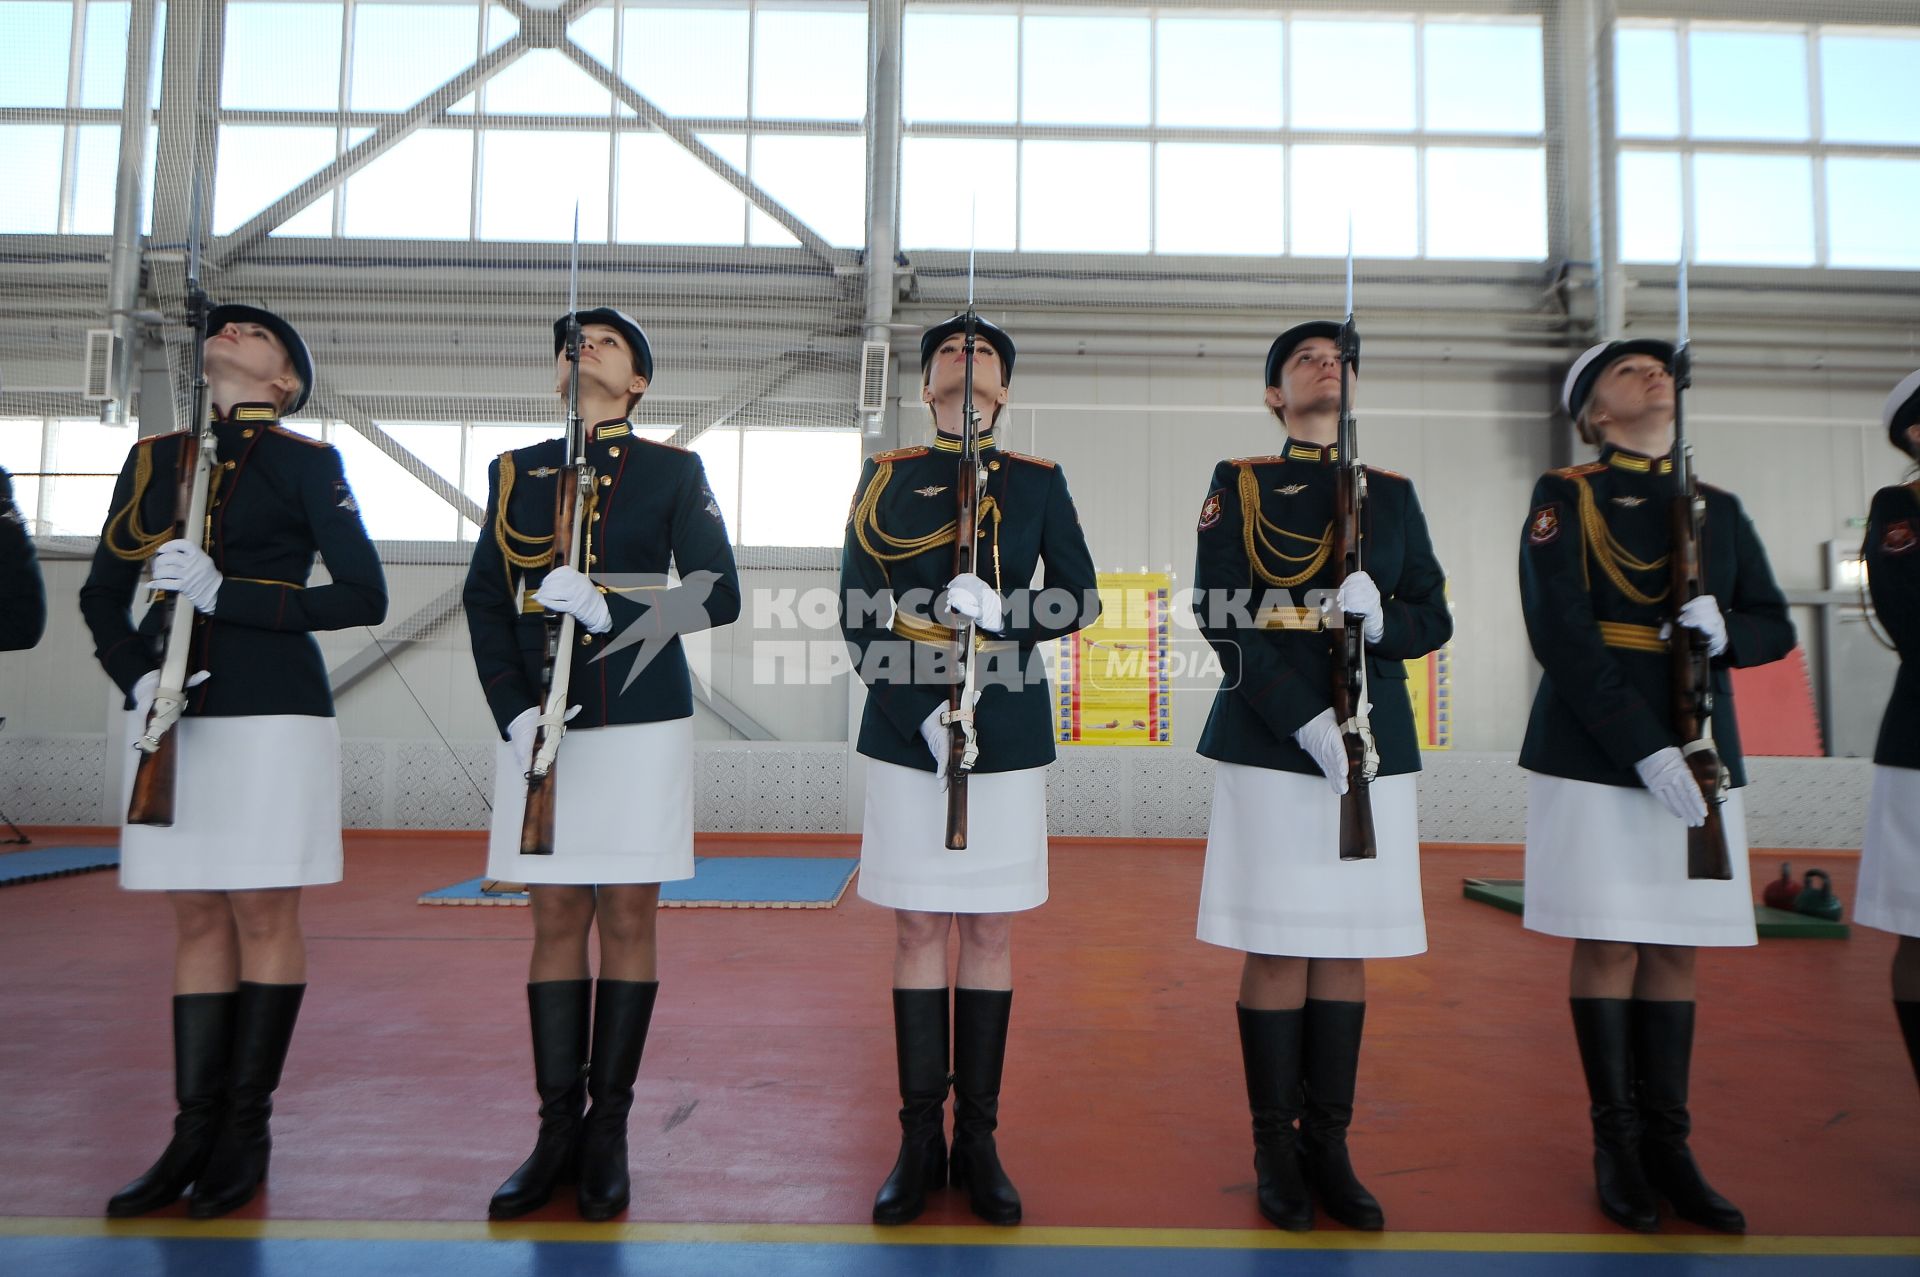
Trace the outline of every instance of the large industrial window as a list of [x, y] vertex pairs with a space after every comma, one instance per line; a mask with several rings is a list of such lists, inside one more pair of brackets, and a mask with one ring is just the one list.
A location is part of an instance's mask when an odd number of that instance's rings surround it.
[[1626, 261], [1676, 262], [1686, 227], [1695, 261], [1736, 265], [1920, 268], [1920, 239], [1912, 235], [1913, 210], [1920, 205], [1920, 117], [1907, 86], [1920, 82], [1920, 28], [1636, 21], [1620, 25], [1616, 41], [1621, 250]]

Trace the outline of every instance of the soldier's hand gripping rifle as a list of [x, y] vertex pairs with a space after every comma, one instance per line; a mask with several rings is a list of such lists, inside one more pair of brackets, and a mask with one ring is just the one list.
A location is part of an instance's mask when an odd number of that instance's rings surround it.
[[[188, 665], [200, 616], [185, 592], [159, 596], [170, 611], [160, 634], [161, 662], [159, 683], [135, 747], [139, 754], [127, 814], [128, 824], [169, 827], [174, 823], [178, 738], [175, 728], [184, 710]], [[200, 203], [196, 184], [191, 219], [185, 298], [186, 323], [191, 333], [192, 428], [182, 441], [178, 462], [174, 520], [170, 538], [204, 542], [217, 447], [211, 421], [211, 408], [204, 360], [210, 309], [200, 282]]]
[[1712, 736], [1713, 674], [1707, 636], [1681, 623], [1680, 611], [1688, 602], [1706, 593], [1701, 556], [1702, 531], [1705, 509], [1684, 428], [1683, 396], [1691, 381], [1686, 254], [1683, 248], [1678, 277], [1679, 332], [1672, 363], [1675, 432], [1673, 462], [1676, 491], [1669, 503], [1669, 647], [1673, 726], [1684, 742], [1681, 750], [1706, 802], [1705, 822], [1688, 830], [1688, 878], [1702, 880], [1729, 880], [1732, 869], [1722, 810], [1731, 780]]
[[[1345, 614], [1335, 632], [1335, 655], [1332, 708], [1347, 751], [1347, 789], [1340, 799], [1339, 858], [1344, 861], [1375, 859], [1376, 841], [1369, 786], [1378, 771], [1378, 755], [1370, 726], [1363, 616]], [[1347, 313], [1338, 338], [1341, 367], [1335, 499], [1330, 550], [1339, 581], [1364, 570], [1362, 533], [1367, 497], [1366, 473], [1358, 455], [1357, 430], [1351, 410], [1350, 383], [1357, 366], [1359, 343], [1354, 317], [1352, 240], [1350, 227], [1346, 282]]]
[[[949, 728], [949, 750], [947, 770], [947, 813], [945, 847], [961, 851], [968, 846], [968, 775], [977, 763], [979, 749], [974, 720], [976, 669], [974, 661], [975, 627], [973, 620], [955, 612], [953, 657], [955, 678], [949, 688], [948, 707], [940, 720]], [[973, 370], [977, 335], [972, 293], [972, 266], [970, 253], [968, 306], [964, 327], [964, 373], [962, 411], [962, 444], [956, 480], [957, 507], [953, 574], [957, 576], [975, 571], [979, 489], [982, 476], [978, 453], [978, 417], [973, 400]]]
[[[577, 623], [573, 615], [548, 611], [544, 617], [546, 638], [542, 669], [543, 707], [534, 735], [520, 842], [520, 855], [551, 855], [554, 851], [557, 752], [566, 730], [572, 657]], [[553, 542], [548, 570], [565, 565], [581, 571], [584, 567], [583, 525], [596, 475], [586, 456], [585, 426], [579, 411], [579, 394], [581, 330], [577, 314], [578, 210], [576, 205], [570, 269], [565, 349], [569, 368], [564, 464], [557, 479]]]

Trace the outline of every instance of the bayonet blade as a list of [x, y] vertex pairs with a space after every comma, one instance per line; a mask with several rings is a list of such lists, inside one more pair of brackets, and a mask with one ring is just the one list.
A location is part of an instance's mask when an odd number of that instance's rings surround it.
[[1689, 343], [1689, 294], [1688, 261], [1690, 250], [1688, 238], [1683, 229], [1677, 279], [1678, 330], [1677, 346], [1684, 347]]
[[571, 324], [571, 319], [577, 309], [577, 282], [579, 262], [579, 203], [576, 199], [573, 217], [572, 240], [570, 252], [570, 259], [567, 308]]
[[975, 260], [977, 245], [977, 192], [973, 195], [970, 205], [970, 236], [967, 278], [967, 308], [970, 313], [975, 306]]
[[1353, 220], [1350, 210], [1347, 221], [1347, 244], [1345, 286], [1346, 313], [1350, 320], [1354, 312], [1354, 243]]

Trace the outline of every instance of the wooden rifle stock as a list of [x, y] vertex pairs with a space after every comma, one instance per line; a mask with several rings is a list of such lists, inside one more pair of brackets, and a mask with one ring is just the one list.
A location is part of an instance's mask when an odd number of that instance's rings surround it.
[[[553, 855], [555, 835], [557, 755], [543, 772], [537, 762], [547, 745], [548, 729], [544, 721], [536, 729], [532, 745], [534, 764], [528, 774], [520, 843], [521, 855]], [[574, 563], [581, 509], [579, 499], [579, 473], [583, 460], [563, 468], [557, 482], [552, 566]], [[542, 714], [552, 702], [556, 687], [564, 695], [569, 680], [573, 626], [573, 617], [550, 614], [545, 618], [546, 642], [542, 668]]]
[[1706, 823], [1688, 830], [1688, 878], [1696, 880], [1730, 880], [1733, 874], [1722, 811], [1727, 778], [1710, 730], [1714, 698], [1713, 675], [1706, 636], [1679, 623], [1679, 610], [1686, 602], [1705, 593], [1700, 563], [1700, 521], [1704, 505], [1687, 464], [1681, 489], [1670, 504], [1670, 579], [1671, 631], [1669, 640], [1673, 726], [1686, 744], [1682, 751], [1706, 801]]
[[[1346, 617], [1336, 632], [1336, 659], [1332, 692], [1334, 717], [1341, 727], [1347, 758], [1347, 790], [1340, 800], [1339, 858], [1344, 861], [1375, 859], [1377, 844], [1370, 798], [1371, 769], [1367, 758], [1371, 742], [1362, 732], [1348, 729], [1364, 702], [1365, 651], [1363, 626], [1356, 617]], [[1364, 472], [1342, 456], [1336, 475], [1336, 502], [1330, 557], [1339, 565], [1341, 578], [1363, 569], [1360, 548], [1361, 506], [1364, 500]]]
[[[186, 668], [201, 618], [185, 594], [168, 595], [169, 622], [161, 634], [161, 681], [141, 728], [142, 738], [157, 737], [153, 750], [139, 749], [126, 819], [128, 824], [171, 828], [175, 819], [178, 722], [164, 720], [160, 697], [170, 685], [183, 696]], [[169, 540], [192, 538], [205, 521], [212, 465], [202, 463], [203, 439], [200, 433], [189, 433], [183, 440], [177, 465], [175, 516]]]
[[[965, 332], [966, 362], [962, 412], [962, 446], [956, 477], [956, 516], [953, 575], [957, 576], [975, 571], [978, 510], [978, 478], [977, 419], [972, 400], [972, 376], [975, 333], [970, 310]], [[974, 727], [970, 718], [956, 718], [949, 730], [945, 848], [964, 851], [968, 845], [968, 774], [973, 764]], [[950, 714], [961, 715], [971, 711], [974, 625], [963, 617], [955, 628], [953, 680], [947, 693]]]

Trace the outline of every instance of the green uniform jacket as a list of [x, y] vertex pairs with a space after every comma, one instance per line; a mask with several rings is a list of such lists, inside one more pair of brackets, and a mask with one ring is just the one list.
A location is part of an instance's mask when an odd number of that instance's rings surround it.
[[[840, 623], [856, 669], [870, 689], [856, 747], [865, 756], [926, 772], [937, 768], [919, 729], [928, 714], [947, 703], [950, 680], [941, 657], [943, 629], [934, 621], [933, 603], [952, 577], [958, 442], [943, 437], [939, 445], [883, 453], [865, 461], [849, 518], [841, 566]], [[1037, 645], [1091, 625], [1100, 613], [1096, 573], [1063, 472], [1053, 462], [1000, 451], [988, 434], [981, 437], [981, 457], [989, 472], [982, 488], [975, 571], [1006, 600], [1007, 624], [976, 657], [978, 772], [1014, 771], [1045, 765], [1055, 758], [1052, 697]], [[1041, 564], [1045, 570], [1039, 590], [1029, 586]]]
[[[1657, 635], [1669, 618], [1667, 567], [1670, 507], [1676, 488], [1669, 458], [1651, 459], [1608, 447], [1597, 462], [1547, 473], [1537, 483], [1521, 542], [1519, 570], [1523, 609], [1533, 650], [1543, 669], [1519, 762], [1528, 771], [1595, 783], [1639, 788], [1635, 763], [1660, 750], [1684, 744], [1672, 727], [1668, 644]], [[1703, 579], [1727, 623], [1728, 647], [1714, 662], [1713, 736], [1735, 787], [1746, 783], [1729, 669], [1772, 663], [1795, 646], [1794, 630], [1757, 534], [1734, 495], [1701, 483], [1706, 505], [1701, 551]], [[1618, 571], [1627, 588], [1616, 582], [1609, 566]]]
[[[1323, 551], [1335, 508], [1336, 450], [1289, 441], [1279, 455], [1223, 461], [1216, 466], [1199, 518], [1196, 580], [1203, 633], [1221, 659], [1224, 674], [1197, 751], [1219, 761], [1319, 776], [1319, 766], [1292, 738], [1295, 730], [1331, 707], [1337, 632], [1315, 628], [1318, 598], [1339, 586], [1338, 565]], [[1420, 771], [1419, 751], [1407, 690], [1405, 661], [1439, 649], [1453, 633], [1443, 570], [1437, 561], [1413, 484], [1402, 475], [1369, 468], [1361, 537], [1363, 566], [1381, 591], [1385, 628], [1380, 642], [1368, 646], [1369, 715], [1383, 776]], [[1265, 577], [1301, 580], [1283, 587]], [[1281, 616], [1289, 606], [1306, 612]]]
[[1902, 661], [1883, 720], [1874, 757], [1875, 764], [1920, 769], [1920, 484], [1885, 487], [1874, 498], [1863, 551], [1875, 611], [1896, 645]]
[[[595, 494], [584, 522], [586, 572], [605, 596], [613, 628], [602, 636], [577, 627], [568, 686], [570, 702], [583, 707], [570, 726], [584, 728], [685, 718], [693, 714], [690, 676], [679, 635], [731, 623], [740, 615], [741, 589], [727, 531], [697, 454], [636, 436], [623, 418], [594, 426], [584, 460], [596, 470]], [[558, 438], [504, 453], [489, 466], [488, 504], [462, 595], [479, 679], [502, 736], [521, 711], [541, 705], [547, 634], [546, 613], [532, 598], [544, 577], [554, 525], [558, 479], [564, 460], [565, 440]], [[666, 589], [669, 563], [679, 572], [680, 585]]]
[[[330, 683], [314, 632], [376, 625], [384, 619], [388, 602], [384, 574], [333, 446], [278, 427], [276, 409], [264, 404], [239, 404], [213, 426], [217, 444], [205, 549], [223, 575], [213, 614], [196, 622], [187, 671], [207, 670], [212, 677], [187, 692], [187, 716], [334, 715]], [[186, 431], [141, 440], [132, 448], [114, 489], [110, 510], [79, 602], [103, 668], [127, 696], [141, 676], [160, 665], [158, 642], [171, 605], [149, 606], [137, 630], [130, 613], [147, 559], [168, 539], [175, 515], [178, 467]], [[325, 563], [331, 583], [309, 588], [306, 584], [317, 554]]]
[[31, 539], [28, 535], [24, 517], [14, 502], [11, 478], [4, 469], [0, 469], [0, 650], [26, 650], [37, 644], [44, 631], [46, 616], [44, 587]]

